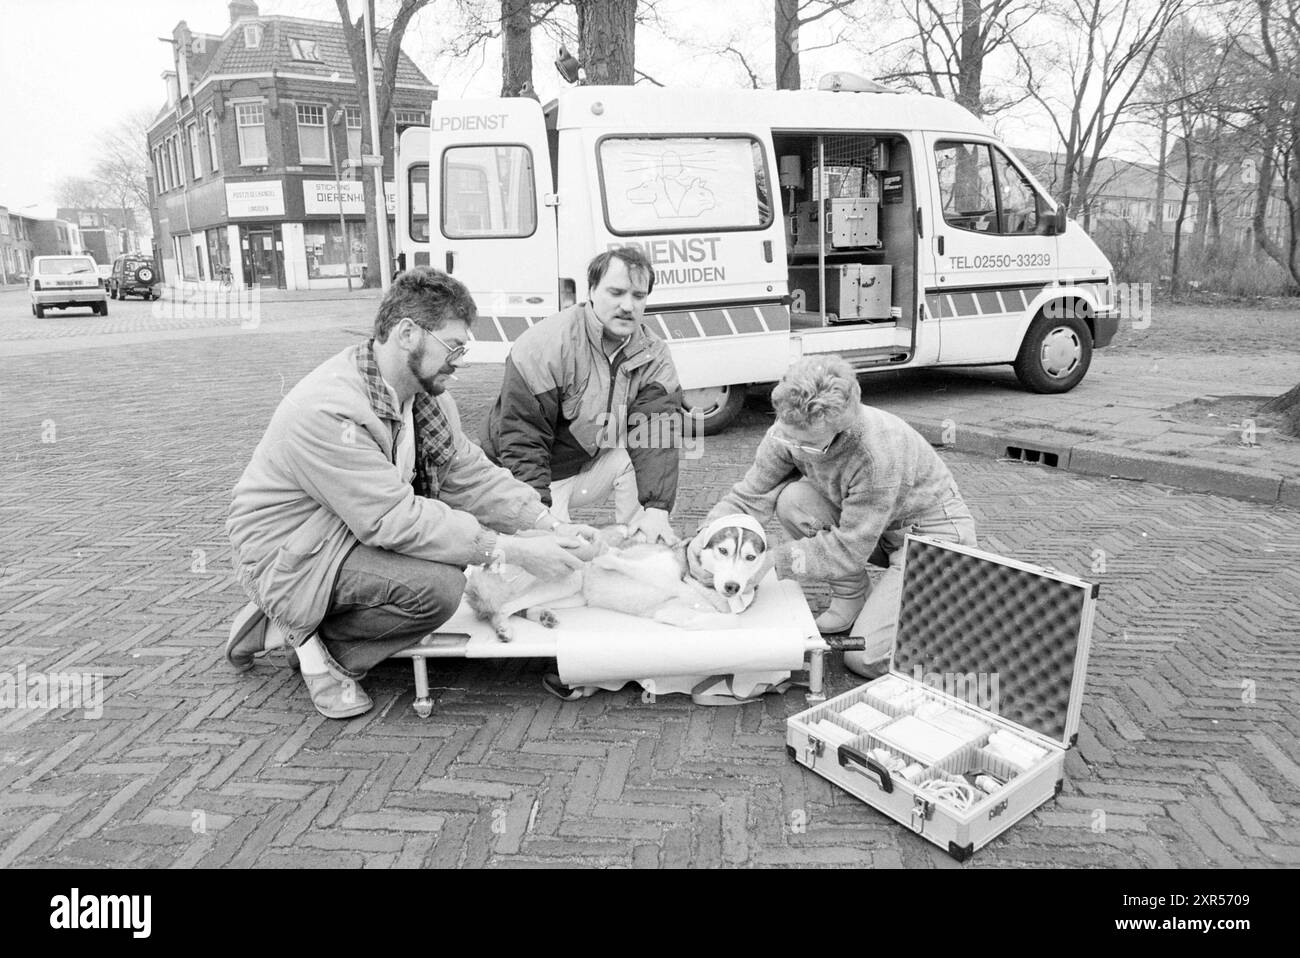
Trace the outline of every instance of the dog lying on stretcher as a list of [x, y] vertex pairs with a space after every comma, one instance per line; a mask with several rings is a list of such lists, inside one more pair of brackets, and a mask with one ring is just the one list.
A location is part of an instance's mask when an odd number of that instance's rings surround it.
[[490, 622], [501, 641], [511, 642], [513, 634], [510, 618], [517, 613], [550, 629], [560, 623], [555, 610], [587, 606], [615, 610], [685, 629], [723, 627], [752, 604], [757, 586], [770, 564], [763, 527], [750, 516], [735, 514], [713, 521], [705, 532], [705, 542], [700, 555], [700, 571], [712, 579], [711, 587], [689, 569], [685, 542], [675, 547], [628, 538], [625, 526], [606, 527], [581, 557], [587, 560], [582, 569], [554, 579], [541, 579], [514, 565], [502, 565], [493, 570], [473, 567], [467, 574], [466, 599], [479, 617]]

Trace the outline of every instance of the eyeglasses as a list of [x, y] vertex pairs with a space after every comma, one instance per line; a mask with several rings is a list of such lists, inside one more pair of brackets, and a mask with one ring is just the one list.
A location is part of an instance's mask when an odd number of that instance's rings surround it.
[[469, 347], [468, 343], [453, 347], [448, 344], [435, 333], [431, 330], [416, 322], [412, 318], [412, 322], [425, 333], [434, 338], [447, 352], [445, 362], [450, 365], [455, 365], [457, 361], [465, 356], [468, 351]]
[[826, 453], [838, 437], [838, 433], [832, 436], [830, 440], [823, 446], [819, 447], [796, 442], [783, 436], [778, 433], [773, 433], [774, 438], [788, 447], [810, 455], [822, 455]]

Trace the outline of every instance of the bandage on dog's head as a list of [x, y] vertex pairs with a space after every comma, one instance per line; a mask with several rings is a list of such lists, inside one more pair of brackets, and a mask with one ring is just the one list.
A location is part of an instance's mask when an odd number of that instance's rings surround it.
[[705, 530], [705, 542], [701, 555], [701, 565], [714, 578], [713, 587], [730, 601], [734, 612], [743, 611], [753, 599], [753, 594], [764, 567], [763, 558], [767, 548], [766, 536], [761, 524], [748, 515], [735, 514], [717, 518]]
[[739, 528], [749, 530], [756, 534], [765, 550], [767, 543], [766, 535], [762, 525], [756, 519], [746, 514], [738, 513], [719, 517], [711, 522], [705, 529], [705, 543], [712, 541], [719, 531], [730, 528]]

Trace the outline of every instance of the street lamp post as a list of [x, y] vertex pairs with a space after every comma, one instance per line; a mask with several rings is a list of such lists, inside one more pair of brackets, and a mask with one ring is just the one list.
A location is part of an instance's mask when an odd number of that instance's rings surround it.
[[[381, 286], [384, 291], [389, 290], [391, 262], [388, 239], [387, 203], [384, 188], [382, 166], [376, 166], [373, 173], [374, 179], [377, 233], [379, 253]], [[372, 147], [374, 154], [381, 155], [379, 119], [377, 113], [376, 91], [374, 85], [374, 54], [372, 13], [370, 0], [362, 0], [366, 46], [368, 99], [371, 125]]]
[[[341, 192], [341, 180], [339, 171], [337, 141], [339, 139], [335, 136], [330, 138], [334, 141], [331, 151], [336, 185], [336, 198], [338, 206], [341, 232], [341, 239], [344, 247], [345, 255], [347, 285], [349, 292], [353, 291], [351, 272], [351, 266], [350, 243], [346, 227], [343, 202]], [[332, 126], [337, 126], [346, 118], [346, 111], [340, 108], [336, 111], [331, 120]], [[346, 141], [346, 126], [344, 126], [344, 135]]]

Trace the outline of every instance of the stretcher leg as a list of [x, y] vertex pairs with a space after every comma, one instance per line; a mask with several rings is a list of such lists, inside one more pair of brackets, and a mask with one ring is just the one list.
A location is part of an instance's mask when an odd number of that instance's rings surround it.
[[416, 695], [413, 705], [414, 710], [420, 718], [426, 718], [431, 715], [433, 708], [433, 701], [430, 694], [426, 657], [420, 656], [413, 656], [412, 660], [416, 690]]
[[816, 649], [809, 652], [809, 690], [806, 694], [806, 701], [811, 704], [815, 704], [825, 701], [824, 686], [824, 671], [826, 650]]

